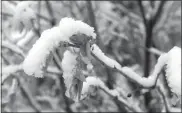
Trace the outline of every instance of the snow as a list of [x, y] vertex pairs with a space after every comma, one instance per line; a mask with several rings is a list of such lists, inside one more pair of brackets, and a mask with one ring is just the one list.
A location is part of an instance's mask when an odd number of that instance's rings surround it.
[[89, 25], [79, 20], [77, 20], [77, 21], [71, 18], [66, 17], [62, 19], [61, 20], [59, 24], [60, 32], [64, 33], [65, 38], [67, 38], [67, 39], [73, 35], [76, 34], [81, 33], [79, 34], [84, 34], [88, 36], [90, 36], [94, 39], [96, 38], [96, 34], [94, 32], [94, 28], [89, 26]]
[[171, 88], [172, 92], [178, 95], [179, 97], [181, 94], [181, 48], [175, 46], [175, 47], [172, 48], [167, 54], [168, 54], [168, 58], [166, 64], [167, 64], [166, 75], [169, 86]]
[[65, 93], [67, 97], [70, 97], [69, 90], [72, 84], [73, 76], [74, 78], [74, 73], [73, 69], [74, 69], [77, 62], [76, 59], [77, 55], [72, 53], [73, 52], [71, 52], [67, 50], [64, 52], [64, 54], [61, 65], [62, 66], [63, 74], [64, 81], [66, 88], [66, 93]]
[[28, 43], [29, 43], [32, 38], [33, 40], [33, 36], [35, 36], [35, 34], [33, 30], [32, 30], [28, 32], [25, 37], [17, 42], [17, 44], [19, 47], [23, 47]]
[[45, 66], [45, 63], [46, 59], [50, 53], [54, 48], [58, 47], [60, 42], [63, 41], [70, 42], [69, 37], [71, 37], [73, 35], [78, 33], [82, 33], [89, 36], [92, 36], [92, 38], [96, 38], [96, 34], [94, 32], [94, 28], [86, 24], [81, 21], [75, 21], [74, 19], [65, 17], [66, 18], [61, 19], [59, 26], [48, 29], [43, 32], [40, 37], [33, 46], [31, 50], [29, 52], [23, 64], [23, 68], [26, 74], [30, 75], [34, 75], [36, 77], [43, 77], [41, 69]]
[[99, 47], [95, 44], [94, 43], [91, 47], [91, 51], [94, 55], [95, 56], [101, 61], [105, 63], [103, 64], [105, 64], [111, 68], [112, 68], [115, 69], [113, 68], [121, 69], [122, 68], [120, 64], [114, 60], [106, 56]]
[[25, 60], [24, 59], [23, 68], [25, 73], [29, 75], [33, 75], [33, 73], [35, 77], [43, 77], [43, 72], [40, 70], [45, 66], [46, 60], [46, 59], [50, 53], [54, 48], [55, 47], [59, 45], [59, 42], [55, 40], [60, 37], [61, 37], [61, 33], [59, 31], [58, 27], [55, 27], [47, 30], [46, 30], [42, 33], [40, 38], [38, 39], [29, 52]]
[[2, 68], [2, 74], [5, 75], [3, 74], [8, 75], [14, 73], [22, 69], [22, 65], [21, 64], [19, 65], [10, 65]]
[[93, 76], [89, 76], [87, 77], [85, 82], [83, 82], [83, 86], [81, 94], [81, 100], [88, 96], [89, 95], [91, 95], [88, 93], [93, 93], [95, 92], [91, 92], [89, 87], [91, 86], [98, 87], [96, 86], [101, 86], [101, 87], [105, 86], [103, 82], [98, 78]]
[[32, 24], [31, 20], [34, 19], [36, 19], [36, 15], [34, 11], [29, 6], [33, 3], [29, 1], [27, 2], [28, 1], [24, 1], [19, 3], [18, 3], [15, 9], [15, 13], [13, 19], [13, 24], [15, 28], [16, 30], [16, 28], [20, 28], [21, 24], [21, 22], [23, 23], [26, 29], [28, 29], [32, 28]]

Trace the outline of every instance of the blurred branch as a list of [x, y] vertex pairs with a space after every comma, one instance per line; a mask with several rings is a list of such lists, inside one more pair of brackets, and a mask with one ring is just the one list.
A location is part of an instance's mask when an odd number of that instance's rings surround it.
[[122, 103], [122, 105], [123, 105], [133, 112], [141, 112], [142, 110], [140, 108], [133, 105], [127, 101], [123, 99], [124, 98], [120, 96], [120, 94], [116, 89], [112, 90], [108, 89], [106, 86], [100, 85], [99, 88], [103, 90], [105, 92], [112, 97], [118, 99], [116, 100], [120, 100], [118, 101]]
[[48, 18], [42, 15], [38, 14], [37, 15], [38, 17], [43, 19], [44, 20], [48, 22], [50, 22], [52, 21]]
[[162, 0], [160, 3], [159, 7], [158, 7], [157, 11], [152, 20], [153, 20], [153, 25], [154, 27], [157, 22], [159, 18], [160, 20], [160, 18], [162, 14], [163, 10], [162, 10], [164, 5], [166, 1], [164, 0]]
[[168, 23], [167, 22], [172, 16], [176, 10], [180, 7], [182, 6], [177, 2], [175, 1], [176, 2], [172, 1], [169, 1], [165, 3], [167, 4], [164, 6], [164, 10], [162, 14], [161, 13], [161, 18], [159, 19], [154, 29], [154, 33], [159, 32], [160, 32], [161, 29], [165, 27], [163, 26], [167, 25], [164, 23]]
[[51, 67], [49, 66], [46, 71], [51, 74], [55, 74], [60, 75], [58, 74], [62, 73], [62, 71], [57, 69], [58, 68]]
[[137, 47], [141, 48], [148, 51], [149, 52], [155, 55], [159, 56], [164, 53], [164, 52], [157, 49], [153, 47], [147, 48], [144, 46], [138, 44], [129, 40], [127, 39], [129, 39], [126, 35], [122, 34], [119, 34], [113, 31], [111, 31], [111, 34], [120, 38], [122, 38], [126, 39], [128, 43], [132, 43], [133, 44]]
[[17, 2], [15, 1], [7, 1], [9, 2], [13, 4], [13, 5], [17, 5]]
[[13, 15], [9, 13], [5, 12], [1, 12], [1, 15], [4, 16], [13, 17]]
[[20, 89], [25, 97], [33, 108], [34, 108], [36, 112], [41, 112], [41, 108], [40, 105], [39, 105], [31, 94], [32, 93], [27, 90], [29, 88], [25, 87], [26, 82], [25, 84], [23, 81], [24, 80], [20, 80], [22, 79], [18, 76], [19, 75], [13, 74], [17, 79], [20, 87]]
[[[52, 21], [48, 18], [44, 16], [37, 13], [35, 14], [40, 18], [41, 18], [46, 21], [49, 22], [50, 22]], [[4, 16], [13, 17], [13, 14], [12, 14], [5, 12], [1, 12], [2, 17], [4, 14]]]
[[[41, 12], [41, 1], [38, 1], [38, 13], [40, 16]], [[40, 19], [39, 17], [37, 21], [38, 21], [38, 32], [40, 33], [41, 28]]]
[[142, 4], [142, 1], [140, 0], [138, 2], [141, 13], [142, 14], [143, 22], [146, 28], [147, 24], [147, 20], [145, 14], [144, 8]]
[[2, 39], [2, 48], [6, 48], [10, 50], [24, 58], [25, 56], [23, 51], [18, 47], [12, 43], [11, 43], [7, 41], [3, 41]]
[[141, 22], [142, 20], [142, 18], [141, 17], [130, 10], [129, 10], [122, 4], [116, 4], [116, 7], [120, 9], [120, 11], [124, 12], [126, 14], [133, 19], [135, 19], [137, 21]]
[[[26, 82], [25, 84], [22, 80], [19, 79], [21, 79], [17, 74], [13, 73], [12, 73], [8, 75], [15, 77], [18, 83], [19, 83], [20, 89], [29, 102], [32, 107], [37, 111], [35, 112], [41, 112], [41, 109], [39, 105], [34, 99], [31, 94], [27, 89], [25, 86]], [[8, 63], [9, 64], [10, 64], [9, 60]], [[6, 77], [9, 78], [9, 76]]]
[[164, 104], [165, 110], [165, 112], [172, 112], [170, 113], [175, 112], [181, 112], [181, 109], [179, 108], [172, 107], [169, 99], [168, 99], [166, 94], [165, 93], [165, 88], [164, 90], [165, 87], [161, 84], [160, 79], [157, 84], [157, 90], [160, 94], [162, 98]]
[[9, 65], [5, 67], [2, 68], [2, 80], [1, 84], [2, 84], [9, 78], [11, 74], [16, 73], [18, 71], [22, 70], [22, 65], [21, 64], [19, 65]]
[[9, 65], [10, 64], [8, 59], [6, 58], [8, 57], [6, 57], [1, 53], [2, 60], [6, 63], [5, 64]]
[[17, 43], [18, 46], [22, 48], [26, 46], [26, 44], [27, 44], [32, 40], [34, 36], [36, 36], [37, 33], [38, 37], [40, 37], [40, 31], [36, 28], [34, 27], [32, 30], [28, 31], [28, 32], [23, 39], [20, 39]]
[[46, 1], [45, 0], [48, 11], [49, 14], [51, 19], [51, 24], [53, 27], [56, 23], [55, 22], [56, 18], [55, 20], [53, 9], [51, 5], [50, 1]]
[[99, 47], [103, 48], [103, 44], [102, 44], [100, 36], [98, 30], [96, 22], [96, 18], [94, 13], [92, 5], [92, 1], [87, 1], [87, 5], [88, 13], [90, 14], [88, 14], [90, 21], [91, 26], [93, 26], [97, 35], [97, 37], [96, 42]]
[[169, 102], [168, 104], [167, 99], [162, 90], [160, 87], [157, 87], [158, 92], [159, 92], [162, 97], [166, 111], [167, 112], [171, 111], [168, 109], [170, 109]]
[[12, 80], [12, 84], [10, 88], [8, 93], [9, 101], [9, 103], [8, 101], [11, 111], [12, 112], [17, 112], [17, 109], [15, 101], [16, 103], [16, 94], [18, 86], [18, 83], [16, 79], [15, 78]]
[[[57, 109], [59, 102], [58, 104], [58, 99], [57, 98], [53, 98], [48, 96], [36, 96], [36, 100], [41, 102], [45, 102], [49, 103], [52, 109], [55, 110]], [[59, 112], [61, 112], [65, 111], [59, 107]], [[60, 111], [60, 110], [61, 110], [62, 111]]]

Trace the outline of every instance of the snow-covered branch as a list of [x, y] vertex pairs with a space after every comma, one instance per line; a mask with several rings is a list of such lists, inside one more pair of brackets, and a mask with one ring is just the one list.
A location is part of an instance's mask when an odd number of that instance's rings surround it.
[[2, 48], [7, 48], [16, 53], [22, 56], [23, 58], [25, 56], [23, 51], [18, 47], [12, 43], [11, 43], [7, 41], [2, 41]]
[[[167, 54], [162, 54], [159, 58], [157, 64], [155, 65], [153, 73], [147, 78], [142, 77], [135, 72], [131, 69], [127, 67], [122, 67], [119, 63], [112, 59], [106, 56], [99, 47], [95, 44], [94, 43], [91, 47], [91, 51], [93, 56], [95, 57], [105, 65], [111, 68], [111, 69], [115, 69], [116, 70], [122, 74], [126, 77], [135, 82], [139, 85], [145, 88], [150, 88], [155, 86], [157, 79], [160, 73], [163, 68], [163, 66], [167, 63], [167, 59], [171, 59], [166, 56], [170, 56]], [[171, 49], [173, 50], [176, 48]], [[179, 55], [178, 55], [179, 57], [181, 56]], [[179, 53], [180, 55], [180, 52]]]
[[2, 83], [0, 84], [3, 84], [6, 79], [12, 74], [18, 71], [22, 70], [22, 65], [21, 64], [19, 65], [10, 65], [2, 68]]
[[83, 82], [83, 86], [81, 94], [81, 100], [88, 96], [93, 94], [94, 93], [96, 92], [93, 89], [93, 88], [98, 87], [108, 94], [109, 95], [114, 98], [115, 98], [120, 101], [123, 105], [129, 109], [129, 110], [138, 112], [142, 111], [139, 107], [131, 105], [131, 103], [127, 103], [129, 102], [121, 96], [120, 92], [117, 88], [112, 90], [111, 90], [105, 85], [103, 81], [98, 78], [93, 76], [90, 76], [85, 79], [87, 80]]
[[74, 19], [70, 18], [64, 18], [60, 21], [59, 26], [46, 30], [42, 33], [40, 38], [38, 39], [29, 52], [23, 64], [23, 68], [26, 74], [27, 73], [29, 75], [33, 75], [37, 77], [43, 77], [42, 74], [41, 70], [44, 66], [45, 68], [45, 63], [46, 59], [50, 53], [52, 51], [60, 45], [60, 42], [66, 42], [73, 43], [70, 41], [70, 37], [76, 34], [81, 33], [79, 34], [84, 34], [95, 39], [96, 37], [96, 35], [93, 28], [86, 24], [81, 21], [75, 21]]

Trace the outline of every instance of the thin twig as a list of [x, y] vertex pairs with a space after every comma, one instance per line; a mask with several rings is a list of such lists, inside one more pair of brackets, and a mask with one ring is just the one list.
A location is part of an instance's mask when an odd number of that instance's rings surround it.
[[152, 20], [153, 20], [152, 23], [153, 21], [153, 25], [154, 27], [157, 22], [159, 18], [160, 20], [161, 15], [163, 11], [163, 7], [166, 1], [164, 0], [162, 0], [157, 10], [157, 11]]
[[2, 41], [2, 48], [6, 48], [10, 50], [24, 58], [25, 56], [24, 52], [18, 47], [12, 43], [11, 43], [7, 41]]
[[142, 14], [143, 22], [146, 28], [147, 24], [147, 20], [145, 16], [145, 13], [144, 8], [142, 4], [142, 1], [140, 0], [138, 2], [140, 10]]
[[97, 35], [97, 37], [96, 41], [97, 45], [103, 49], [103, 45], [101, 41], [100, 37], [96, 23], [96, 19], [92, 6], [92, 2], [91, 1], [87, 1], [87, 7], [89, 14], [88, 14], [90, 21], [91, 26], [93, 26]]
[[[41, 26], [40, 21], [40, 17], [39, 17], [37, 21], [38, 21], [38, 26], [37, 31], [38, 29], [38, 34], [40, 37]], [[40, 16], [41, 13], [41, 1], [38, 1], [38, 13]]]
[[53, 9], [50, 3], [50, 1], [45, 1], [46, 3], [47, 9], [49, 14], [51, 18], [51, 24], [53, 27], [56, 23], [55, 24], [55, 19]]
[[26, 83], [25, 83], [20, 79], [18, 75], [14, 74], [13, 74], [17, 79], [21, 90], [24, 95], [29, 102], [31, 106], [35, 109], [35, 111], [40, 113], [41, 111], [41, 107], [40, 106], [36, 101], [31, 94], [31, 92], [29, 92], [25, 86]]
[[136, 106], [131, 105], [131, 103], [130, 103], [125, 100], [120, 96], [119, 97], [119, 92], [116, 90], [109, 90], [105, 85], [105, 87], [100, 85], [99, 88], [103, 90], [105, 92], [112, 97], [117, 99], [118, 101], [119, 99], [119, 103], [120, 102], [126, 107], [133, 112], [141, 112], [142, 110], [138, 107], [134, 107]]
[[[20, 78], [17, 74], [14, 73], [9, 75], [12, 76], [16, 78], [19, 84], [20, 88], [20, 89], [24, 95], [25, 95], [28, 100], [28, 101], [32, 107], [37, 111], [35, 112], [41, 112], [41, 109], [39, 105], [34, 99], [31, 94], [27, 89], [25, 86], [26, 83], [23, 83], [22, 79], [21, 81]], [[7, 63], [10, 64], [9, 60]]]

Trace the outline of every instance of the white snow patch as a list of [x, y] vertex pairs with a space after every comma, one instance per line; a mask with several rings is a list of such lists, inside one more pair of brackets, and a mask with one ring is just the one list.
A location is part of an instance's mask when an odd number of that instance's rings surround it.
[[66, 91], [65, 95], [68, 97], [70, 97], [69, 90], [72, 84], [72, 80], [73, 80], [74, 73], [73, 69], [74, 69], [77, 62], [76, 59], [77, 55], [72, 53], [71, 52], [67, 50], [67, 51], [64, 52], [64, 54], [61, 65], [62, 66], [63, 74], [64, 82], [66, 87]]
[[83, 86], [81, 94], [81, 99], [82, 99], [89, 95], [89, 93], [93, 93], [95, 92], [91, 92], [89, 87], [91, 86], [98, 87], [96, 86], [101, 86], [101, 87], [105, 86], [103, 82], [98, 78], [93, 76], [88, 76], [90, 77], [87, 77], [85, 82], [83, 82]]
[[53, 49], [59, 46], [59, 44], [61, 41], [65, 41], [69, 42], [69, 38], [73, 35], [78, 33], [82, 33], [89, 36], [92, 36], [92, 38], [96, 38], [96, 34], [94, 32], [94, 28], [80, 21], [75, 21], [74, 19], [65, 17], [61, 20], [59, 25], [58, 27], [54, 27], [50, 29], [46, 30], [42, 33], [40, 38], [38, 39], [29, 52], [23, 64], [23, 68], [26, 74], [27, 73], [29, 75], [33, 75], [36, 77], [43, 77], [41, 69], [45, 66], [45, 62], [47, 57]]
[[181, 48], [174, 46], [176, 47], [174, 47], [166, 54], [168, 54], [167, 58], [168, 57], [166, 64], [167, 64], [166, 75], [169, 86], [171, 88], [172, 92], [176, 93], [178, 96], [181, 95]]
[[91, 52], [101, 61], [105, 63], [103, 64], [105, 64], [111, 68], [112, 68], [115, 69], [113, 68], [121, 69], [122, 68], [120, 64], [114, 60], [106, 56], [99, 47], [95, 44], [94, 43], [91, 47]]

